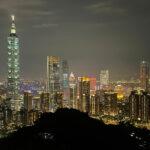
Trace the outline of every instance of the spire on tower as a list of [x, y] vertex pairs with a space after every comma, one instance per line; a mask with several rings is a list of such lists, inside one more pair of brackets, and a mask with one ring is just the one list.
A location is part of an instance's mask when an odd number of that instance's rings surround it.
[[15, 21], [15, 15], [11, 15], [12, 24], [11, 27], [11, 34], [16, 34], [16, 30]]
[[11, 15], [12, 22], [16, 21], [15, 20], [15, 15]]

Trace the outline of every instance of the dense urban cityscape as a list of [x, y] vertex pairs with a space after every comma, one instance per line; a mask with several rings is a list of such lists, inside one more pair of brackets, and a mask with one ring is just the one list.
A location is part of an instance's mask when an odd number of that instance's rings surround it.
[[111, 74], [107, 68], [104, 70], [100, 70], [99, 74], [99, 78], [96, 78], [97, 75], [93, 76], [87, 75], [79, 77], [76, 73], [69, 69], [69, 62], [65, 59], [59, 56], [48, 56], [44, 59], [47, 61], [47, 72], [45, 72], [48, 78], [38, 81], [34, 81], [24, 80], [20, 78], [20, 57], [19, 38], [17, 34], [17, 30], [15, 22], [15, 17], [13, 14], [11, 17], [11, 28], [10, 33], [7, 39], [8, 59], [8, 71], [7, 80], [0, 82], [0, 132], [1, 138], [21, 127], [33, 125], [35, 121], [39, 118], [42, 113], [47, 112], [55, 112], [59, 108], [73, 108], [81, 111], [88, 114], [92, 117], [97, 119], [102, 120], [107, 124], [117, 124], [122, 121], [125, 122], [129, 122], [135, 126], [143, 128], [144, 127], [150, 129], [150, 93], [149, 62], [145, 61], [146, 60], [139, 61], [139, 69], [137, 72], [139, 77], [136, 79], [132, 79], [128, 81], [123, 80], [119, 81], [110, 81]]

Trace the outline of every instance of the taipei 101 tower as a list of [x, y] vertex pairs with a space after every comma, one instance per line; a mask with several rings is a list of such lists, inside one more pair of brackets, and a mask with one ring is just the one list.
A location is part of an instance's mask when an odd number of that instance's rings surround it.
[[19, 92], [20, 76], [20, 71], [19, 54], [19, 39], [16, 33], [15, 17], [13, 14], [11, 17], [11, 28], [10, 33], [7, 39], [8, 43], [8, 48], [7, 46], [8, 52], [8, 71], [7, 82], [8, 98], [10, 98], [10, 103], [11, 109], [16, 110], [18, 110], [19, 104]]

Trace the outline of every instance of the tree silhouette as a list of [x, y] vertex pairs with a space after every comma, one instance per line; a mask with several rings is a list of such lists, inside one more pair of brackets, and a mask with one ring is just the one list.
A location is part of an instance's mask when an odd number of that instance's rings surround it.
[[150, 136], [150, 132], [145, 129], [138, 129], [127, 123], [121, 123], [115, 126], [113, 125], [105, 125], [103, 122], [89, 117], [88, 114], [82, 113], [80, 111], [72, 109], [59, 109], [54, 113], [43, 113], [39, 119], [35, 123], [33, 126], [20, 128], [18, 131], [10, 135], [6, 138], [0, 140], [0, 148], [4, 147], [5, 150], [13, 150], [11, 149], [18, 150], [48, 150], [46, 149], [54, 150], [58, 149], [59, 150], [68, 150], [89, 149], [94, 150], [94, 149], [98, 150], [113, 149], [117, 150], [124, 149], [131, 149], [138, 150], [145, 149], [150, 149], [149, 142]]

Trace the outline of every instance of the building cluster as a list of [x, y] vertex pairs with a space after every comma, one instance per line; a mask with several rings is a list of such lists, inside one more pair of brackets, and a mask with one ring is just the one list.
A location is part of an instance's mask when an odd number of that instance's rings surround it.
[[129, 97], [129, 116], [131, 121], [137, 121], [142, 122], [140, 121], [147, 123], [150, 119], [150, 94], [146, 93], [148, 92], [142, 91], [132, 91]]
[[16, 33], [15, 18], [16, 17], [12, 16], [12, 22], [10, 34], [8, 38], [8, 72], [6, 89], [4, 84], [0, 85], [0, 130], [6, 130], [11, 131], [21, 126], [26, 125], [31, 125], [39, 118], [41, 113], [48, 112], [55, 112], [59, 108], [72, 108], [77, 109], [88, 114], [93, 117], [100, 118], [107, 122], [129, 120], [132, 122], [143, 123], [150, 123], [150, 104], [149, 81], [149, 66], [146, 61], [142, 61], [140, 65], [139, 81], [129, 82], [111, 83], [109, 79], [109, 70], [101, 70], [98, 81], [94, 76], [84, 76], [78, 77], [72, 72], [70, 73], [68, 61], [58, 56], [47, 56], [47, 76], [46, 80], [41, 82], [35, 81], [21, 81], [20, 78], [19, 43], [19, 39]]

